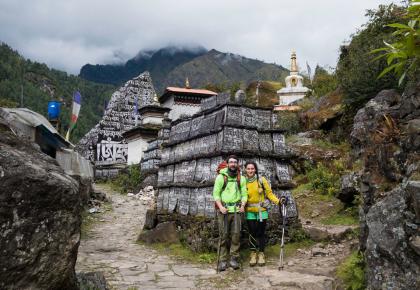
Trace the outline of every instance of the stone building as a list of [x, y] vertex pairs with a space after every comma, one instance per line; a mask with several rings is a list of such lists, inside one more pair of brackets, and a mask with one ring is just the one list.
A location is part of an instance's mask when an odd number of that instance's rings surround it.
[[190, 116], [200, 111], [201, 100], [208, 98], [217, 94], [215, 92], [203, 89], [191, 89], [189, 86], [188, 80], [187, 78], [185, 88], [173, 87], [167, 87], [162, 95], [159, 100], [163, 107], [166, 107], [171, 109], [169, 116], [170, 119], [174, 120], [178, 119], [181, 115], [186, 115]]
[[115, 176], [121, 168], [125, 167], [127, 163], [128, 149], [128, 145], [122, 133], [136, 127], [137, 117], [138, 117], [135, 108], [141, 108], [153, 104], [154, 100], [155, 92], [149, 72], [144, 72], [126, 83], [113, 94], [102, 118], [97, 125], [86, 134], [78, 143], [77, 148], [80, 153], [95, 163], [95, 177], [104, 177]]
[[296, 101], [303, 98], [309, 90], [308, 88], [303, 86], [303, 77], [298, 74], [298, 67], [296, 59], [296, 53], [292, 51], [291, 60], [291, 64], [290, 75], [285, 78], [286, 87], [282, 88], [276, 92], [279, 98], [279, 105], [274, 106], [274, 110], [284, 110], [283, 106], [287, 106]]
[[[284, 130], [273, 128], [271, 110], [231, 103], [229, 94], [220, 94], [202, 100], [202, 110], [192, 116], [175, 120], [165, 132], [167, 139], [156, 140], [154, 144], [145, 153], [145, 161], [142, 161], [142, 169], [158, 171], [157, 222], [174, 221], [186, 232], [190, 246], [195, 249], [202, 249], [214, 246], [213, 239], [218, 235], [213, 231], [208, 231], [206, 224], [214, 219], [215, 213], [214, 201], [212, 196], [213, 184], [216, 177], [216, 168], [228, 154], [236, 154], [240, 159], [242, 165], [248, 160], [253, 160], [257, 162], [260, 173], [268, 178], [275, 193], [289, 198], [290, 202], [288, 206], [289, 218], [297, 218], [297, 209], [289, 190], [292, 186], [289, 160], [292, 155], [285, 144]], [[269, 214], [278, 214], [278, 208], [273, 208]]]

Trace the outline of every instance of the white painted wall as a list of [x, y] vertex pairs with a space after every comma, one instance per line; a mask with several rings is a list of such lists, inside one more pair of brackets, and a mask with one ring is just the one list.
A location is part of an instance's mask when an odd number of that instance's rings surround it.
[[138, 139], [131, 140], [127, 140], [128, 144], [128, 150], [127, 163], [128, 165], [135, 164], [139, 164], [145, 150], [147, 149], [148, 145], [148, 140], [146, 140], [142, 138], [138, 138]]
[[186, 105], [177, 103], [174, 102], [174, 98], [173, 96], [169, 98], [161, 105], [164, 107], [172, 109], [169, 113], [169, 118], [173, 121], [177, 119], [182, 115], [184, 114], [188, 115], [192, 115], [200, 111], [202, 105], [198, 104], [190, 105], [191, 104]]

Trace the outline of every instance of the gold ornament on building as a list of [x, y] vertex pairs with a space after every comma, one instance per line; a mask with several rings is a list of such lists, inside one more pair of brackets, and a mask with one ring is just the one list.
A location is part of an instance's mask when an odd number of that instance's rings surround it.
[[185, 88], [190, 89], [190, 85], [188, 77], [187, 77], [185, 81]]

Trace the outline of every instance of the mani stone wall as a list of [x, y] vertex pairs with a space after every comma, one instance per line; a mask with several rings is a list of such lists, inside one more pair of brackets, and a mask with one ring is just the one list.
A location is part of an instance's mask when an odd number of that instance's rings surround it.
[[[288, 213], [290, 218], [297, 218], [297, 208], [290, 191], [291, 187], [291, 169], [288, 162], [292, 156], [285, 144], [284, 130], [272, 128], [272, 110], [230, 103], [228, 98], [222, 94], [203, 101], [201, 112], [185, 119], [180, 119], [172, 123], [167, 144], [163, 144], [158, 172], [157, 218], [159, 222], [172, 220], [178, 222], [181, 228], [189, 229], [194, 221], [205, 225], [215, 218], [215, 211], [212, 193], [217, 167], [228, 154], [235, 154], [239, 157], [241, 166], [249, 159], [257, 162], [260, 174], [268, 178], [274, 191], [277, 196], [285, 196], [289, 198]], [[202, 226], [193, 227], [199, 231], [189, 236], [205, 235], [205, 233], [200, 233]], [[278, 216], [278, 207], [273, 207], [269, 214]], [[210, 239], [201, 243], [211, 242]], [[209, 244], [203, 246], [209, 248]]]
[[[138, 108], [152, 104], [155, 92], [149, 72], [144, 72], [126, 83], [113, 94], [102, 118], [97, 125], [86, 134], [79, 142], [76, 149], [85, 157], [95, 163], [95, 177], [104, 177], [115, 176], [118, 172], [117, 165], [125, 165], [127, 161], [128, 146], [121, 133], [134, 127], [136, 121], [134, 112], [136, 104]], [[138, 116], [139, 123], [141, 116]]]

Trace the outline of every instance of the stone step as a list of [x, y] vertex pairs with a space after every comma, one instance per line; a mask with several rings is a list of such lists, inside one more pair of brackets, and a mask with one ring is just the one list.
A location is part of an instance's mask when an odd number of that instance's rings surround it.
[[356, 229], [359, 227], [355, 226], [344, 226], [336, 225], [332, 226], [328, 225], [304, 224], [303, 225], [303, 230], [312, 240], [317, 241], [330, 241], [339, 242], [343, 240]]
[[316, 275], [306, 274], [296, 272], [282, 271], [277, 270], [273, 269], [267, 269], [264, 274], [268, 279], [270, 285], [276, 289], [291, 289], [314, 290], [331, 290], [335, 289], [335, 283], [334, 279], [329, 277]]

